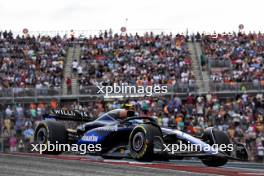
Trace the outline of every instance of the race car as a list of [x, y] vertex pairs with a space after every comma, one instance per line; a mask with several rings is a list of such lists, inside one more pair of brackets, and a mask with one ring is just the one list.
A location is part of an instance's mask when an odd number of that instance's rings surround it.
[[[160, 127], [155, 119], [151, 117], [137, 116], [134, 110], [122, 109], [114, 109], [96, 118], [92, 118], [85, 112], [61, 110], [54, 110], [52, 113], [45, 115], [45, 119], [38, 124], [35, 130], [34, 140], [38, 144], [47, 144], [48, 141], [54, 144], [87, 144], [100, 144], [102, 150], [95, 152], [89, 154], [102, 156], [104, 158], [120, 159], [123, 158], [130, 158], [141, 161], [147, 161], [160, 160], [167, 161], [173, 159], [182, 159], [186, 157], [197, 157], [206, 165], [215, 167], [225, 165], [230, 159], [237, 160], [248, 160], [248, 153], [244, 144], [238, 143], [232, 144], [227, 135], [223, 132], [211, 127], [205, 129], [203, 135], [199, 136], [193, 136], [182, 131], [174, 129]], [[76, 121], [83, 122], [75, 129], [66, 129], [65, 125], [59, 121], [62, 120]], [[199, 146], [194, 150], [180, 150], [179, 146], [183, 145], [188, 146]], [[45, 151], [46, 154], [59, 154], [64, 151]], [[218, 146], [232, 146], [231, 151]]]

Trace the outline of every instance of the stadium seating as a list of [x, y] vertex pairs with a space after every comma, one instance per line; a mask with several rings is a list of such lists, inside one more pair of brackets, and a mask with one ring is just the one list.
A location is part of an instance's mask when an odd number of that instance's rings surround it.
[[30, 88], [38, 89], [40, 90], [46, 88], [61, 88], [63, 80], [63, 72], [67, 46], [66, 40], [58, 36], [53, 37], [45, 36], [20, 37], [22, 36], [13, 37], [12, 32], [8, 33], [3, 33], [3, 35], [0, 39], [0, 89], [4, 91], [6, 89], [14, 88], [16, 89], [15, 93], [19, 93], [23, 88], [31, 89]]
[[185, 36], [181, 35], [171, 36], [173, 35], [155, 35], [152, 33], [148, 33], [143, 36], [135, 35], [110, 35], [106, 32], [104, 35], [92, 37], [84, 40], [82, 47], [81, 65], [83, 68], [83, 72], [79, 77], [80, 92], [85, 94], [88, 86], [95, 85], [99, 83], [106, 85], [116, 83], [120, 85], [123, 83], [127, 83], [131, 85], [141, 85], [164, 84], [175, 88], [174, 90], [183, 92], [195, 90], [195, 78], [191, 69], [191, 62], [188, 49], [185, 40]]
[[[68, 109], [78, 109], [88, 112], [90, 116], [96, 117], [106, 111], [117, 108], [122, 108], [122, 104], [127, 103], [132, 104], [135, 110], [141, 115], [153, 116], [161, 126], [175, 128], [198, 135], [208, 126], [213, 126], [227, 133], [232, 140], [245, 143], [250, 152], [251, 159], [256, 159], [258, 154], [258, 146], [264, 145], [264, 131], [263, 127], [264, 119], [264, 99], [258, 88], [264, 86], [263, 60], [264, 56], [264, 34], [246, 34], [200, 35], [195, 37], [197, 42], [201, 43], [203, 53], [207, 59], [208, 69], [211, 80], [211, 91], [204, 93], [198, 92], [193, 95], [187, 92], [197, 91], [195, 78], [193, 74], [190, 55], [187, 45], [187, 37], [182, 35], [155, 35], [149, 32], [143, 36], [135, 35], [122, 35], [106, 33], [85, 39], [76, 39], [81, 48], [81, 55], [80, 62], [72, 63], [79, 85], [80, 93], [86, 96], [89, 87], [97, 84], [110, 85], [114, 83], [127, 83], [131, 85], [142, 85], [165, 84], [174, 88], [171, 95], [165, 95], [161, 97], [143, 97], [123, 99], [110, 99], [106, 101], [98, 101], [94, 98], [88, 100], [87, 96], [81, 101], [75, 97], [59, 97], [58, 99], [30, 100], [22, 99], [30, 94], [34, 97], [35, 93], [30, 91], [20, 91], [27, 89], [40, 91], [42, 95], [52, 95], [52, 93], [45, 93], [45, 88], [56, 88], [61, 91], [63, 82], [67, 80], [63, 75], [65, 67], [67, 47], [74, 45], [75, 39], [68, 40], [67, 38], [43, 36], [13, 37], [12, 32], [7, 32], [0, 36], [0, 99], [2, 94], [9, 95], [14, 99], [8, 103], [2, 102], [0, 106], [0, 139], [4, 145], [5, 151], [9, 151], [10, 139], [16, 137], [18, 150], [27, 151], [27, 147], [33, 140], [34, 126], [42, 119], [42, 115], [55, 108]], [[225, 90], [229, 91], [241, 89], [242, 86], [244, 91], [231, 96], [222, 98], [218, 91]], [[247, 93], [248, 88], [258, 90], [253, 94]], [[67, 127], [74, 127], [76, 123], [69, 123]], [[15, 100], [16, 96], [23, 97], [19, 101]], [[177, 93], [184, 93], [182, 97], [178, 97]], [[11, 88], [13, 92], [5, 92]], [[195, 40], [192, 36], [191, 42]]]
[[264, 89], [264, 72], [263, 67], [264, 59], [264, 35], [260, 33], [259, 34], [251, 33], [247, 34], [239, 33], [227, 34], [222, 34], [204, 35], [201, 42], [202, 48], [204, 53], [208, 60], [208, 63], [211, 81], [211, 85], [213, 89], [217, 91], [222, 90], [229, 90], [240, 89], [242, 88], [248, 90], [259, 90], [260, 88]]
[[[226, 132], [233, 141], [246, 143], [251, 153], [252, 159], [256, 157], [256, 147], [262, 140], [264, 143], [264, 130], [263, 126], [264, 120], [264, 100], [263, 95], [259, 94], [255, 96], [252, 96], [245, 94], [236, 98], [220, 99], [215, 94], [208, 94], [204, 96], [196, 96], [190, 95], [184, 100], [175, 96], [168, 96], [161, 98], [140, 98], [121, 101], [122, 100], [108, 101], [104, 102], [98, 101], [82, 103], [81, 104], [76, 102], [66, 103], [61, 102], [59, 108], [72, 110], [77, 109], [89, 112], [90, 116], [95, 117], [112, 109], [122, 108], [122, 104], [127, 103], [132, 104], [134, 109], [141, 115], [146, 115], [153, 116], [161, 126], [174, 128], [182, 130], [192, 134], [200, 135], [205, 128], [209, 126], [214, 126], [220, 130]], [[8, 139], [14, 135], [20, 140], [26, 143], [32, 141], [32, 136], [25, 136], [25, 131], [31, 129], [33, 130], [37, 122], [42, 119], [42, 114], [47, 113], [52, 108], [57, 108], [57, 105], [54, 106], [54, 102], [47, 103], [41, 102], [37, 104], [35, 103], [20, 105], [21, 104], [1, 106], [1, 111], [2, 127], [0, 136], [4, 137], [6, 142], [5, 145], [8, 146]], [[68, 127], [76, 127], [75, 123], [69, 123]]]

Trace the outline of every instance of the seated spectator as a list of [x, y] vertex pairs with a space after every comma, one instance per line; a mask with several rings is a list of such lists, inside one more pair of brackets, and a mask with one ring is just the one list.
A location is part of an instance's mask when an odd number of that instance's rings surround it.
[[23, 138], [25, 142], [25, 145], [26, 151], [29, 151], [31, 146], [29, 145], [35, 141], [33, 141], [34, 139], [34, 129], [32, 127], [32, 123], [31, 121], [27, 121], [25, 124], [26, 129], [24, 130], [22, 134], [23, 134]]
[[[147, 33], [143, 36], [135, 35], [125, 35], [125, 36], [116, 34], [112, 37], [106, 35], [91, 37], [85, 40], [81, 49], [81, 63], [83, 70], [79, 77], [79, 82], [81, 93], [87, 93], [85, 87], [101, 83], [106, 85], [110, 83], [110, 79], [112, 84], [117, 83], [117, 84], [126, 83], [133, 85], [142, 85], [165, 84], [177, 90], [175, 91], [183, 91], [189, 88], [189, 89], [194, 90], [196, 86], [194, 76], [191, 70], [191, 61], [190, 56], [185, 39], [185, 36], [177, 34], [176, 36], [160, 34], [162, 35], [155, 35], [152, 33]], [[76, 69], [77, 67], [77, 61], [76, 63]]]
[[[243, 89], [259, 89], [264, 78], [264, 74], [263, 63], [264, 63], [263, 56], [264, 47], [263, 43], [264, 39], [263, 34], [259, 33], [258, 34], [254, 33], [245, 34], [241, 33], [235, 33], [231, 34], [225, 34], [203, 35], [201, 44], [203, 52], [208, 61], [210, 68], [217, 67], [225, 68], [225, 71], [223, 70], [216, 74], [213, 71], [211, 75], [212, 85], [214, 82], [218, 82], [221, 90], [225, 83], [227, 86], [230, 82], [235, 83], [245, 83]], [[228, 89], [236, 88], [237, 87], [228, 86]]]
[[49, 88], [60, 88], [62, 80], [64, 64], [64, 59], [66, 55], [65, 47], [67, 41], [59, 36], [52, 37], [42, 36], [33, 36], [23, 37], [17, 36], [15, 39], [10, 33], [9, 37], [5, 37], [0, 39], [0, 73], [2, 79], [0, 83], [0, 87], [6, 88], [10, 88], [14, 87], [19, 88], [34, 88], [38, 82], [38, 84], [43, 83]]
[[[132, 104], [138, 115], [156, 116], [158, 123], [162, 126], [178, 129], [192, 134], [199, 135], [203, 134], [203, 130], [209, 126], [213, 126], [226, 133], [230, 136], [231, 141], [235, 141], [245, 143], [251, 155], [251, 159], [262, 159], [262, 147], [259, 141], [263, 141], [264, 127], [263, 129], [264, 115], [263, 96], [261, 93], [254, 96], [244, 93], [235, 98], [223, 99], [214, 94], [210, 93], [205, 96], [200, 95], [196, 97], [190, 94], [187, 98], [182, 99], [176, 96], [166, 96], [159, 98], [150, 97], [132, 98], [123, 101], [121, 100], [110, 100], [105, 102], [101, 101], [96, 101], [84, 103], [76, 102], [70, 103], [62, 102], [59, 107], [57, 101], [54, 100], [51, 102], [52, 106], [46, 107], [44, 103], [40, 102], [38, 106], [34, 103], [29, 106], [24, 105], [23, 111], [24, 115], [31, 108], [37, 109], [39, 118], [34, 118], [30, 116], [25, 116], [28, 118], [5, 118], [2, 136], [3, 136], [7, 144], [9, 144], [10, 136], [15, 135], [22, 134], [23, 138], [23, 142], [26, 151], [33, 139], [34, 129], [35, 126], [42, 117], [41, 115], [47, 112], [52, 108], [61, 108], [69, 110], [77, 109], [89, 112], [89, 116], [93, 117], [97, 117], [111, 109], [122, 108], [121, 104]], [[67, 127], [74, 128], [77, 124], [71, 123], [67, 123]], [[5, 107], [1, 107], [4, 111], [8, 105]], [[17, 141], [21, 140], [18, 137]]]

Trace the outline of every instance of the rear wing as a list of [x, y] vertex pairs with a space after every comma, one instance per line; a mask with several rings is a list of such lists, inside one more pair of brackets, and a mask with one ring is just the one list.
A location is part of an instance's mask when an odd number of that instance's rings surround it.
[[76, 110], [63, 110], [55, 109], [50, 111], [52, 112], [49, 114], [44, 115], [44, 118], [52, 118], [58, 120], [74, 121], [87, 122], [94, 120], [94, 118], [90, 117], [87, 113], [87, 112]]

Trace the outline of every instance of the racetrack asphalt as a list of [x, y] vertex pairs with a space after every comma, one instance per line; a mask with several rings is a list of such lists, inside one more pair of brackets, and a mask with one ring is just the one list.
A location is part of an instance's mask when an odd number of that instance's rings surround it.
[[188, 160], [165, 162], [153, 162], [151, 163], [137, 162], [130, 160], [104, 160], [97, 157], [81, 156], [72, 156], [62, 155], [58, 156], [26, 154], [6, 154], [0, 153], [0, 176], [14, 176], [19, 175], [24, 176], [33, 176], [37, 175], [46, 176], [55, 176], [59, 175], [72, 176], [70, 175], [79, 176], [120, 176], [159, 176], [172, 176], [180, 175], [178, 176], [215, 175], [239, 175], [244, 176], [248, 175], [253, 176], [264, 175], [264, 164], [246, 163], [231, 162], [223, 167], [215, 168], [205, 166], [198, 161]]

